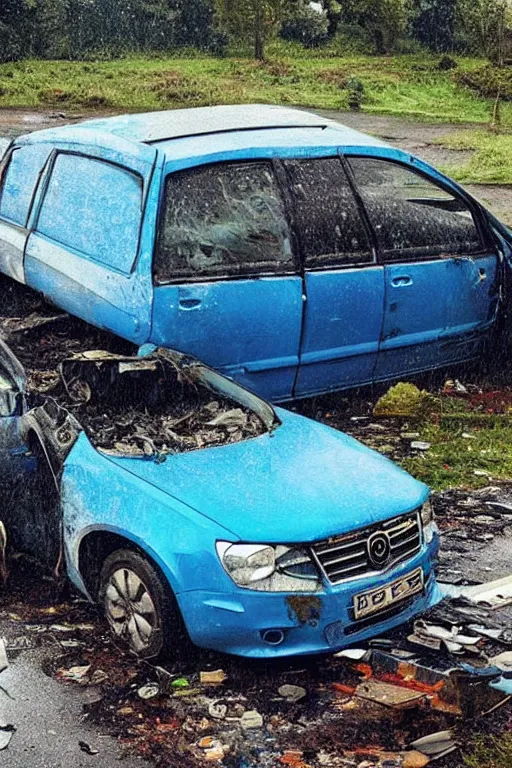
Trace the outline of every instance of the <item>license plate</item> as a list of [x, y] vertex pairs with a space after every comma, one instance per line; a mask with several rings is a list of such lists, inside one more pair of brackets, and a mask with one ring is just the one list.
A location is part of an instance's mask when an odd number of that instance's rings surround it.
[[355, 619], [358, 620], [372, 614], [383, 610], [393, 604], [408, 598], [422, 591], [424, 584], [423, 571], [421, 567], [415, 570], [391, 583], [379, 588], [373, 590], [358, 594], [354, 596], [354, 609]]

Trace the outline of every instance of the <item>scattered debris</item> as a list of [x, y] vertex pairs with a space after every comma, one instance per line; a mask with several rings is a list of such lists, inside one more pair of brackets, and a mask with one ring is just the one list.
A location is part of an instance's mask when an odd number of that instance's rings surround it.
[[307, 691], [303, 687], [289, 684], [286, 684], [279, 687], [278, 691], [279, 695], [291, 703], [295, 703], [301, 700], [306, 697]]
[[261, 728], [263, 725], [263, 717], [258, 711], [254, 710], [249, 710], [244, 712], [240, 720], [242, 728], [246, 729]]
[[142, 699], [146, 700], [151, 699], [157, 697], [160, 693], [160, 689], [158, 683], [149, 683], [137, 689], [138, 696]]
[[360, 684], [355, 691], [355, 696], [370, 700], [385, 706], [399, 709], [413, 707], [417, 706], [425, 701], [425, 693], [420, 692], [403, 687], [371, 679]]
[[469, 598], [470, 600], [494, 609], [503, 607], [512, 604], [512, 575], [495, 581], [480, 585], [461, 588], [457, 591], [460, 596]]
[[73, 681], [79, 683], [84, 683], [91, 667], [89, 663], [88, 665], [76, 666], [72, 667], [68, 669], [60, 669], [58, 672], [58, 676], [64, 680]]
[[14, 732], [16, 732], [16, 728], [14, 725], [6, 723], [0, 720], [0, 752], [8, 747]]
[[79, 743], [80, 750], [91, 756], [99, 753], [99, 750], [96, 749], [90, 746], [87, 742], [81, 741], [77, 742]]
[[204, 685], [218, 685], [223, 683], [227, 679], [227, 675], [224, 670], [220, 669], [213, 671], [200, 671], [200, 683]]
[[454, 739], [452, 729], [431, 734], [413, 741], [410, 745], [413, 749], [431, 758], [439, 759], [454, 751], [458, 748], [458, 744]]
[[221, 701], [214, 701], [209, 704], [208, 711], [210, 717], [221, 720], [225, 718], [228, 710], [227, 705]]
[[368, 649], [346, 649], [334, 654], [334, 658], [343, 658], [350, 659], [356, 661], [360, 661], [366, 657], [368, 653]]
[[431, 443], [424, 441], [414, 441], [410, 443], [413, 450], [426, 451], [430, 449], [431, 447]]

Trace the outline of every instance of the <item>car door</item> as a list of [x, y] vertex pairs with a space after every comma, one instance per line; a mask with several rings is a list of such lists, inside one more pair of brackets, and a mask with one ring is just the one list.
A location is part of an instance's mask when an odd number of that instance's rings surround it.
[[[134, 156], [112, 150], [83, 146], [79, 153], [60, 149], [54, 152], [30, 223], [33, 230], [28, 240], [25, 258], [26, 284], [42, 293], [63, 309], [99, 327], [103, 327], [135, 343], [145, 343], [149, 336], [151, 309], [151, 280], [149, 264], [153, 242], [145, 227], [145, 218], [152, 219], [146, 205], [156, 154], [156, 149], [142, 145]], [[147, 264], [147, 274], [137, 268], [139, 263]]]
[[14, 147], [7, 153], [0, 166], [0, 271], [20, 282], [25, 282], [23, 261], [25, 248], [28, 236], [27, 222], [35, 190], [42, 170], [51, 152], [51, 147], [47, 144], [35, 144], [27, 146]]
[[348, 159], [356, 184], [376, 234], [381, 259], [385, 265], [385, 306], [383, 327], [375, 376], [376, 380], [394, 377], [466, 360], [478, 355], [484, 332], [494, 322], [498, 304], [498, 257], [494, 247], [486, 244], [472, 211], [465, 200], [412, 168], [390, 160], [365, 157]]
[[377, 357], [383, 314], [384, 292], [384, 268], [377, 264], [368, 229], [339, 157], [297, 159], [284, 162], [293, 197], [295, 227], [299, 238], [304, 266], [305, 305], [299, 369], [294, 395], [303, 396], [372, 382]]
[[194, 355], [270, 399], [281, 400], [291, 397], [298, 364], [302, 314], [302, 280], [296, 265], [284, 203], [274, 172], [273, 164], [268, 161], [243, 161], [211, 164], [167, 174], [164, 184], [158, 239], [153, 266], [154, 296], [151, 342]]

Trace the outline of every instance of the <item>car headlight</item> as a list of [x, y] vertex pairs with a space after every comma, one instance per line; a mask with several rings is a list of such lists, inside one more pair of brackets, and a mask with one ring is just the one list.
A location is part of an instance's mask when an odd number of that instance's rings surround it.
[[421, 507], [420, 511], [422, 524], [424, 528], [434, 521], [434, 514], [432, 502], [430, 497]]
[[280, 545], [242, 544], [219, 541], [216, 544], [217, 553], [225, 570], [234, 582], [241, 587], [261, 591], [314, 591], [320, 587], [319, 573], [306, 548]]

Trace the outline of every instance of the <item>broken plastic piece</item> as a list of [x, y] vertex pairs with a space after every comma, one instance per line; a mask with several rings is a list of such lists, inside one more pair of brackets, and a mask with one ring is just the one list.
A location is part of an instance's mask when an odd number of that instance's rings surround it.
[[242, 728], [247, 729], [258, 728], [262, 727], [263, 723], [263, 718], [261, 714], [255, 710], [250, 710], [245, 712], [242, 716], [240, 721]]
[[367, 655], [368, 651], [364, 649], [346, 649], [334, 654], [334, 658], [346, 658], [350, 660], [359, 661], [363, 660]]
[[412, 748], [432, 758], [438, 759], [457, 749], [457, 744], [453, 738], [453, 734], [451, 730], [444, 730], [418, 739], [411, 743]]
[[295, 703], [306, 697], [307, 691], [303, 687], [289, 684], [286, 684], [279, 687], [278, 691], [279, 695], [291, 703]]
[[504, 607], [512, 603], [512, 574], [501, 579], [475, 586], [463, 587], [457, 590], [457, 595], [464, 596], [474, 602], [485, 605], [492, 609]]

